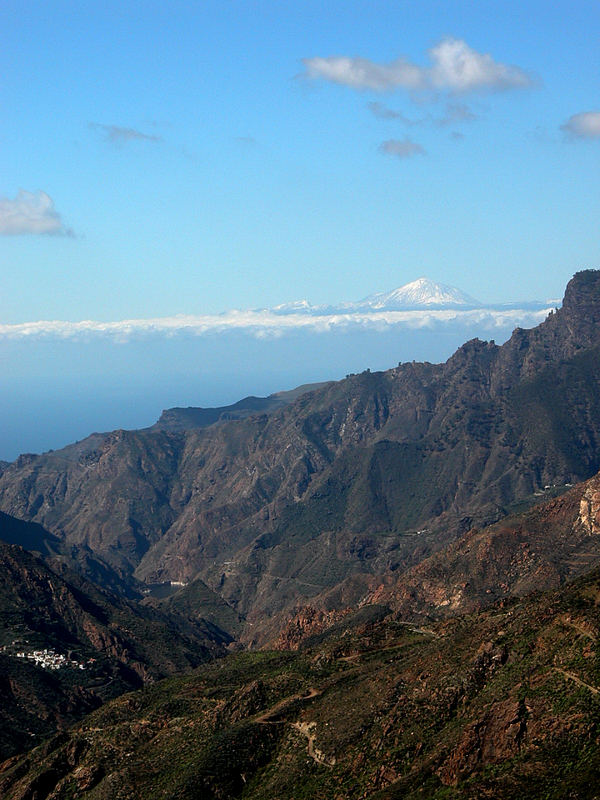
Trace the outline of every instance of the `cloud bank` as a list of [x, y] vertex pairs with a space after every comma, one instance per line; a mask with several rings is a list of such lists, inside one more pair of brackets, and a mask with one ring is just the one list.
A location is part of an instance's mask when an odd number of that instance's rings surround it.
[[370, 90], [380, 92], [392, 91], [401, 89], [413, 92], [430, 91], [446, 91], [457, 94], [478, 91], [499, 91], [532, 87], [535, 83], [532, 77], [519, 67], [495, 61], [491, 55], [477, 52], [463, 40], [452, 38], [445, 38], [428, 51], [430, 66], [422, 67], [401, 57], [392, 62], [381, 64], [364, 58], [343, 56], [316, 57], [303, 59], [306, 77], [313, 80], [323, 80], [339, 84], [357, 90]]
[[573, 138], [584, 139], [600, 139], [600, 111], [592, 111], [588, 112], [582, 112], [571, 116], [560, 128], [569, 136]]
[[73, 235], [71, 230], [65, 227], [60, 215], [54, 207], [54, 203], [51, 197], [43, 191], [32, 192], [20, 190], [14, 199], [0, 197], [0, 235]]
[[19, 340], [56, 339], [80, 341], [98, 337], [112, 339], [118, 343], [154, 335], [166, 336], [185, 335], [197, 336], [238, 332], [259, 338], [275, 337], [299, 331], [321, 333], [363, 330], [386, 330], [395, 326], [417, 329], [449, 325], [477, 326], [482, 330], [492, 333], [496, 330], [517, 327], [533, 327], [546, 318], [551, 307], [539, 309], [526, 309], [520, 308], [502, 309], [484, 308], [464, 310], [452, 309], [333, 313], [314, 316], [302, 313], [280, 314], [270, 310], [232, 311], [217, 315], [180, 315], [172, 317], [107, 322], [87, 320], [78, 322], [60, 321], [39, 321], [16, 324], [0, 324], [0, 340]]

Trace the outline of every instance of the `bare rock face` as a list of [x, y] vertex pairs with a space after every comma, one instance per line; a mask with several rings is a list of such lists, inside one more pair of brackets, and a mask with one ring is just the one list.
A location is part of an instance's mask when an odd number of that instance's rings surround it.
[[525, 710], [522, 703], [511, 699], [494, 703], [483, 718], [467, 729], [458, 745], [437, 772], [443, 784], [455, 786], [462, 780], [480, 769], [482, 764], [491, 765], [500, 763], [515, 756], [518, 752], [520, 743], [526, 731]]
[[585, 529], [591, 536], [600, 533], [600, 480], [596, 480], [588, 485], [585, 490], [581, 499], [578, 519], [577, 523]]
[[350, 613], [353, 609], [328, 610], [318, 609], [311, 606], [306, 606], [298, 611], [285, 625], [273, 647], [280, 650], [297, 650], [306, 639], [314, 634], [318, 634], [327, 629]]

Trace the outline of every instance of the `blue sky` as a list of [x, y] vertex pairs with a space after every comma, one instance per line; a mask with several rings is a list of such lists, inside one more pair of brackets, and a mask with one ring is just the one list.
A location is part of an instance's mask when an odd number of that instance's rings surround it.
[[[42, 320], [124, 320], [264, 307], [305, 297], [313, 303], [338, 303], [393, 288], [423, 275], [459, 287], [486, 303], [561, 297], [566, 282], [577, 268], [600, 267], [598, 227], [600, 204], [600, 7], [597, 2], [384, 2], [377, 0], [330, 2], [129, 2], [4, 2], [0, 8], [3, 45], [0, 52], [0, 326]], [[19, 363], [32, 364], [29, 377], [36, 380], [34, 342], [23, 360], [13, 345], [0, 341], [3, 368], [24, 380]]]
[[[118, 318], [208, 312], [268, 305], [304, 297], [316, 303], [349, 300], [405, 283], [423, 274], [459, 286], [487, 302], [558, 295], [575, 268], [598, 265], [600, 138], [568, 136], [560, 127], [575, 114], [600, 110], [600, 8], [596, 2], [331, 2], [176, 2], [20, 2], [2, 4], [3, 46], [0, 53], [0, 196], [13, 201], [19, 190], [47, 193], [72, 236], [14, 235], [1, 237], [3, 271], [0, 318], [4, 323], [40, 319]], [[414, 95], [401, 87], [381, 91], [349, 87], [307, 75], [303, 59], [348, 56], [384, 65], [402, 57], [425, 69], [430, 64], [429, 49], [450, 36], [499, 64], [519, 67], [532, 84], [502, 90], [432, 91]], [[409, 141], [426, 151], [403, 158], [380, 151], [382, 143]], [[441, 124], [449, 104], [477, 118]], [[372, 103], [419, 124], [375, 116]]]

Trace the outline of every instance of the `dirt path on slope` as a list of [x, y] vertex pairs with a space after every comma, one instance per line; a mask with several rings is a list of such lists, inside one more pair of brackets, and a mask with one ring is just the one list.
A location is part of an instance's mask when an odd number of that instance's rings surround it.
[[597, 637], [591, 631], [575, 620], [571, 619], [568, 617], [561, 617], [559, 621], [570, 627], [579, 632], [579, 633], [592, 641], [597, 642]]
[[411, 631], [422, 635], [429, 636], [435, 638], [442, 638], [439, 634], [429, 629], [421, 628], [414, 627], [411, 623], [399, 621], [398, 624], [407, 627]]
[[569, 672], [562, 669], [563, 668], [554, 667], [553, 670], [558, 673], [571, 680], [580, 686], [587, 689], [597, 696], [600, 695], [600, 689], [599, 689], [588, 684], [583, 681], [577, 676]]
[[283, 724], [285, 720], [272, 719], [278, 716], [295, 702], [301, 702], [310, 700], [322, 694], [322, 690], [311, 687], [306, 694], [297, 694], [283, 699], [267, 710], [260, 715], [254, 718], [254, 721], [263, 724]]
[[[391, 645], [385, 647], [372, 650], [366, 650], [346, 656], [341, 656], [336, 659], [337, 661], [348, 662], [354, 662], [364, 656], [368, 656], [399, 649], [406, 647], [406, 643], [401, 643], [397, 644]], [[408, 626], [408, 629], [412, 632], [435, 638], [441, 638], [440, 635], [432, 631], [425, 629], [420, 629]], [[402, 623], [400, 624], [407, 625], [406, 623]]]
[[[322, 694], [322, 690], [311, 687], [306, 694], [298, 694], [285, 698], [255, 718], [254, 721], [260, 724], [286, 724], [286, 719], [275, 719], [295, 703], [308, 701]], [[292, 728], [307, 738], [307, 747], [308, 755], [317, 763], [324, 766], [331, 767], [335, 765], [336, 761], [335, 757], [329, 757], [315, 745], [316, 735], [316, 722], [293, 722], [289, 723]]]
[[336, 760], [334, 756], [330, 757], [323, 753], [320, 749], [315, 746], [316, 735], [315, 731], [316, 727], [316, 722], [297, 722], [291, 723], [292, 727], [307, 738], [308, 742], [307, 748], [309, 756], [317, 763], [324, 766], [331, 767], [335, 766]]

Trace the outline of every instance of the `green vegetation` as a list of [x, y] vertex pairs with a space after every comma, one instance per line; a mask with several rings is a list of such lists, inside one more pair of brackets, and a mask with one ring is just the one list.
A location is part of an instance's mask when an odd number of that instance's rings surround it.
[[385, 609], [366, 608], [307, 641], [300, 652], [245, 652], [200, 667], [188, 676], [168, 679], [136, 693], [125, 695], [95, 711], [70, 732], [8, 765], [0, 776], [0, 793], [9, 800], [42, 783], [56, 800], [84, 797], [90, 800], [158, 798], [243, 798], [247, 800], [329, 798], [388, 800], [407, 798], [436, 800], [593, 798], [600, 772], [600, 687], [597, 683], [597, 637], [600, 632], [600, 573], [596, 573], [559, 592], [517, 601], [478, 615], [452, 619], [421, 631], [389, 618]]

